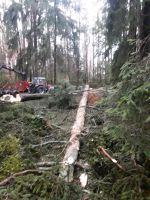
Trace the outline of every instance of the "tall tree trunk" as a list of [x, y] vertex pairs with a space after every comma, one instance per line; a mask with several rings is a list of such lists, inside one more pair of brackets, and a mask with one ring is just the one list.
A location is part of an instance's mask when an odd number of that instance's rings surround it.
[[150, 2], [149, 0], [145, 0], [143, 1], [142, 16], [141, 31], [141, 35], [140, 39], [142, 40], [142, 44], [140, 50], [141, 59], [142, 58], [148, 56], [148, 55], [150, 52]]
[[37, 66], [38, 68], [37, 63], [37, 1], [35, 0], [33, 7], [33, 30], [34, 36], [33, 34], [34, 44], [34, 72], [35, 74], [33, 75], [37, 76], [38, 74], [38, 70]]
[[84, 79], [86, 80], [84, 80], [86, 84], [88, 81], [88, 70], [89, 72], [88, 67], [88, 58], [89, 44], [89, 39], [87, 34], [85, 31], [84, 36], [84, 58], [85, 62], [84, 67], [85, 74], [85, 78]]
[[93, 80], [94, 82], [95, 72], [95, 67], [94, 56], [95, 52], [94, 39], [94, 33], [92, 33], [92, 37], [93, 43], [92, 42], [93, 50], [93, 55], [92, 53], [93, 59], [92, 57], [93, 61]]
[[67, 61], [67, 67], [66, 65], [68, 74], [69, 78], [70, 81], [70, 69], [69, 62], [70, 64], [69, 59], [69, 43], [68, 38], [66, 42], [67, 42], [67, 48], [66, 46], [67, 50], [66, 48], [67, 55], [67, 59], [66, 57]]
[[77, 69], [77, 87], [79, 86], [80, 72], [80, 68], [79, 70], [80, 66], [80, 55], [79, 51], [80, 47], [80, 39], [81, 35], [80, 31], [81, 27], [81, 17], [80, 13], [81, 9], [80, 11], [81, 7], [81, 0], [79, 0], [79, 9], [80, 7], [79, 11], [78, 15], [79, 14], [78, 20], [79, 32], [78, 48], [78, 56]]
[[[138, 0], [130, 0], [130, 4], [129, 17], [130, 21], [129, 30], [129, 36], [128, 34], [129, 39], [133, 39], [136, 40], [137, 26], [137, 1], [140, 1]], [[136, 50], [136, 43], [132, 43], [134, 44], [130, 45], [131, 48], [131, 52], [135, 52]]]
[[55, 0], [54, 3], [55, 14], [54, 29], [54, 84], [56, 84], [57, 80], [57, 0]]
[[48, 22], [47, 23], [47, 35], [48, 49], [48, 72], [47, 73], [50, 78], [52, 84], [53, 79], [53, 75], [52, 77], [53, 71], [52, 73], [53, 69], [51, 68], [52, 60], [52, 56], [51, 41], [51, 35], [50, 28]]
[[78, 33], [76, 29], [75, 33], [73, 30], [73, 39], [74, 53], [76, 66], [76, 70], [77, 74], [76, 72], [77, 80], [76, 86], [78, 87], [79, 85], [79, 81], [80, 75], [79, 71], [80, 63], [80, 57], [79, 50], [78, 37]]
[[85, 62], [85, 83], [89, 82], [88, 81], [88, 45], [86, 48]]
[[77, 88], [79, 85], [79, 81], [80, 75], [79, 70], [80, 72], [79, 68], [80, 64], [79, 52], [79, 48], [76, 56], [76, 61], [77, 75]]
[[[129, 5], [129, 30], [128, 37], [120, 43], [117, 51], [115, 52], [114, 57], [112, 62], [111, 71], [111, 80], [113, 83], [117, 83], [120, 79], [119, 74], [120, 74], [120, 70], [124, 63], [129, 59], [129, 55], [134, 52], [136, 51], [136, 47], [137, 31], [137, 1], [140, 1], [138, 0], [130, 0]], [[127, 39], [128, 39], [135, 40], [132, 44], [129, 44], [128, 40]]]

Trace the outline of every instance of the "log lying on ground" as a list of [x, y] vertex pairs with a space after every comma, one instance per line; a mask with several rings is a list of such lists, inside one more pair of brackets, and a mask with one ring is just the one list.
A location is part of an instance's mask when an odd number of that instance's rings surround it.
[[60, 176], [64, 178], [66, 181], [71, 182], [73, 179], [74, 165], [77, 159], [78, 155], [79, 147], [80, 147], [80, 143], [79, 139], [80, 139], [81, 132], [84, 126], [85, 114], [86, 107], [87, 103], [88, 93], [89, 87], [87, 84], [85, 87], [85, 92], [84, 92], [78, 108], [78, 109], [75, 122], [72, 128], [71, 132], [71, 136], [67, 146], [65, 155], [63, 161], [62, 167], [60, 172]]
[[48, 97], [50, 94], [16, 94], [16, 96], [14, 96], [10, 94], [7, 94], [0, 97], [1, 102], [2, 101], [14, 103], [12, 102], [21, 102], [25, 101], [32, 100], [40, 99]]
[[[52, 162], [48, 161], [50, 162], [44, 161], [43, 162], [39, 162], [35, 165], [38, 167], [44, 167], [42, 168], [47, 167], [49, 167], [57, 165], [61, 165], [65, 163], [61, 162], [51, 161]], [[90, 165], [86, 162], [84, 162], [80, 160], [78, 161], [74, 164], [80, 168], [85, 170], [86, 169], [90, 169]]]
[[50, 94], [46, 93], [42, 94], [38, 93], [34, 94], [20, 94], [21, 100], [22, 101], [24, 101], [33, 100], [46, 98], [50, 96]]
[[21, 98], [19, 94], [15, 94], [17, 95], [15, 96], [9, 94], [5, 94], [7, 95], [4, 95], [0, 97], [0, 101], [7, 102], [12, 102], [10, 103], [17, 102], [21, 102]]

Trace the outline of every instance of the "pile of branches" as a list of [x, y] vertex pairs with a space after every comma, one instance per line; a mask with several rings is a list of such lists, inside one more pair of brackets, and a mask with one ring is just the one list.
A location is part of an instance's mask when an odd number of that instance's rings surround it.
[[77, 108], [77, 104], [78, 105], [76, 101], [75, 97], [72, 93], [73, 89], [73, 87], [65, 83], [62, 84], [57, 86], [56, 86], [54, 90], [50, 93], [52, 93], [52, 97], [49, 98], [49, 108], [56, 106], [57, 108], [64, 109], [73, 109]]

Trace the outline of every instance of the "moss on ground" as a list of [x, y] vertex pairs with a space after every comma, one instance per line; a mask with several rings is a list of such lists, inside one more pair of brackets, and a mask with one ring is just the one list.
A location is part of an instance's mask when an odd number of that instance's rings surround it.
[[70, 134], [70, 128], [75, 120], [76, 110], [48, 109], [48, 104], [43, 101], [35, 101], [33, 102], [16, 104], [12, 104], [4, 103], [0, 107], [0, 155], [0, 181], [7, 177], [16, 172], [21, 171], [27, 169], [32, 169], [37, 168], [36, 163], [42, 161], [52, 161], [56, 162], [56, 165], [52, 166], [49, 172], [38, 175], [27, 175], [15, 178], [12, 183], [7, 186], [0, 188], [0, 199], [34, 199], [48, 199], [57, 200], [62, 199], [66, 200], [73, 199], [80, 199], [81, 192], [79, 187], [75, 183], [66, 184], [59, 178], [58, 167], [58, 162], [62, 160], [66, 143], [53, 143], [35, 148], [32, 146], [40, 144], [49, 140], [52, 141], [68, 141]]

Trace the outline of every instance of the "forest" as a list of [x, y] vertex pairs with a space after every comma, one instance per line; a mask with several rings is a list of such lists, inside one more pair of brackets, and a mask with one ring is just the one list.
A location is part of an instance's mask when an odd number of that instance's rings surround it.
[[51, 0], [0, 0], [0, 7], [0, 200], [107, 200], [150, 200], [150, 63], [150, 0]]

